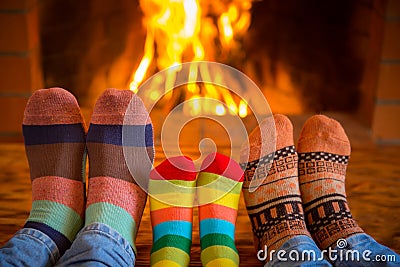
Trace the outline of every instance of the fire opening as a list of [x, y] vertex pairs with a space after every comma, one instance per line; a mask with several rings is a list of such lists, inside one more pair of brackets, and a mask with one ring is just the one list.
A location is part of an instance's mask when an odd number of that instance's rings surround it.
[[[198, 74], [204, 77], [210, 76], [208, 68], [200, 68], [196, 61], [218, 61], [223, 62], [232, 55], [240, 54], [241, 42], [251, 23], [251, 14], [252, 0], [217, 1], [187, 0], [140, 0], [140, 6], [144, 15], [143, 22], [147, 33], [145, 42], [143, 56], [137, 69], [131, 75], [130, 90], [136, 92], [143, 81], [152, 74], [149, 70], [151, 66], [161, 70], [178, 65], [185, 62], [192, 62], [189, 74], [188, 81], [195, 81]], [[189, 102], [191, 106], [184, 109], [192, 115], [198, 115], [202, 113], [221, 116], [230, 113], [236, 114], [243, 118], [248, 115], [248, 109], [246, 101], [232, 94], [226, 89], [209, 84], [201, 84], [191, 83], [180, 89], [180, 94], [184, 92], [186, 100], [194, 100]], [[206, 97], [220, 100], [224, 102], [226, 106], [209, 102], [211, 106], [203, 107], [196, 105], [198, 97]], [[168, 82], [173, 85], [179, 68], [172, 68], [168, 75]], [[175, 91], [165, 97], [175, 105], [178, 98]], [[218, 73], [216, 82], [224, 83], [224, 73]], [[151, 97], [156, 100], [159, 96], [158, 92], [154, 91]]]

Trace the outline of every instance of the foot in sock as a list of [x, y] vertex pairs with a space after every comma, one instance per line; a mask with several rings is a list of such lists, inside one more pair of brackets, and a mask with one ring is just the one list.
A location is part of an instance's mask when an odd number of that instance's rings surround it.
[[239, 266], [239, 255], [235, 245], [234, 237], [238, 206], [243, 180], [243, 172], [238, 163], [228, 157], [218, 153], [212, 153], [205, 158], [201, 167], [201, 171], [198, 176], [197, 183], [197, 192], [199, 208], [199, 220], [201, 252], [201, 261], [204, 267], [223, 266]]
[[194, 164], [190, 158], [179, 156], [165, 160], [151, 172], [150, 177], [149, 188], [151, 219], [153, 230], [153, 245], [151, 251], [150, 262], [151, 266], [179, 266], [181, 267], [188, 266], [190, 261], [190, 251], [192, 238], [193, 205], [195, 194], [196, 176], [196, 172]]
[[299, 174], [300, 186], [307, 225], [311, 233], [313, 238], [321, 249], [325, 249], [330, 246], [335, 245], [337, 240], [341, 238], [345, 238], [355, 234], [363, 232], [352, 217], [347, 203], [345, 189], [345, 178], [347, 165], [350, 153], [350, 144], [347, 136], [343, 128], [338, 122], [323, 115], [317, 115], [310, 118], [305, 124], [300, 135], [298, 144], [299, 158]]
[[[269, 119], [264, 120], [249, 136], [249, 144], [245, 144], [242, 149], [241, 156], [241, 165], [245, 172], [245, 176], [243, 188], [244, 197], [249, 217], [251, 222], [257, 251], [263, 249], [267, 246], [268, 251], [279, 249], [286, 241], [297, 235], [310, 235], [306, 227], [299, 188], [297, 164], [298, 159], [293, 139], [293, 127], [288, 118], [282, 115], [273, 115], [276, 131], [276, 151], [271, 151], [271, 146], [266, 143], [271, 141], [271, 137]], [[261, 184], [258, 188], [249, 188], [252, 179], [259, 179]], [[260, 151], [260, 147], [267, 148]]]
[[30, 98], [25, 109], [23, 124], [23, 131], [32, 184], [32, 209], [24, 227], [37, 229], [44, 233], [56, 243], [61, 256], [71, 245], [77, 233], [83, 225], [84, 203], [84, 188], [82, 180], [82, 163], [85, 145], [85, 126], [77, 101], [71, 93], [61, 88], [51, 88], [36, 91]]
[[[85, 226], [94, 223], [101, 223], [107, 225], [116, 231], [129, 242], [136, 254], [135, 241], [136, 235], [141, 219], [147, 196], [146, 192], [136, 183], [136, 179], [143, 179], [148, 177], [133, 177], [128, 166], [124, 149], [128, 149], [129, 153], [148, 151], [149, 160], [153, 161], [153, 143], [152, 126], [149, 115], [139, 97], [129, 90], [108, 89], [100, 96], [95, 105], [90, 125], [86, 139], [89, 159], [89, 179]], [[123, 132], [125, 128], [129, 129], [131, 135], [123, 139]], [[141, 172], [149, 174], [150, 169]]]

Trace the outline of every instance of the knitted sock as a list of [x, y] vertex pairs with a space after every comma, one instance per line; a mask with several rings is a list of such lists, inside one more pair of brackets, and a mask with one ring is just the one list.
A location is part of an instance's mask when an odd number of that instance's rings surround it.
[[336, 245], [336, 241], [340, 238], [345, 238], [357, 233], [363, 232], [352, 217], [347, 203], [345, 189], [345, 177], [347, 165], [350, 153], [350, 144], [344, 130], [338, 122], [323, 115], [316, 115], [307, 120], [301, 132], [298, 144], [299, 158], [299, 171], [300, 187], [304, 205], [306, 221], [313, 238], [321, 249], [325, 249], [329, 246]]
[[199, 203], [199, 220], [201, 251], [201, 259], [203, 266], [207, 267], [220, 266], [239, 266], [239, 255], [235, 245], [234, 239], [236, 218], [243, 179], [243, 172], [238, 164], [230, 158], [218, 153], [212, 153], [205, 158], [202, 164], [197, 183], [197, 191]]
[[[249, 145], [244, 145], [242, 149], [241, 161], [241, 165], [245, 172], [243, 191], [248, 213], [252, 226], [257, 251], [263, 249], [266, 244], [268, 251], [277, 250], [288, 240], [297, 235], [310, 235], [306, 228], [303, 211], [299, 187], [297, 171], [297, 154], [294, 146], [293, 135], [293, 127], [290, 121], [286, 116], [277, 114], [273, 118], [275, 123], [276, 135], [276, 150], [274, 153], [268, 143], [273, 135], [270, 131], [270, 127], [268, 123], [268, 119], [264, 120], [249, 136]], [[261, 183], [258, 188], [250, 188], [250, 183], [252, 179], [260, 179]]]
[[167, 159], [154, 169], [150, 175], [149, 189], [150, 201], [151, 219], [153, 230], [153, 245], [150, 260], [151, 266], [188, 266], [190, 259], [190, 250], [192, 238], [193, 204], [195, 195], [196, 173], [193, 161], [189, 158], [180, 156]]
[[85, 145], [85, 128], [78, 104], [73, 95], [61, 88], [37, 90], [30, 98], [26, 107], [22, 126], [26, 149], [27, 158], [29, 163], [32, 186], [32, 209], [24, 227], [40, 230], [55, 242], [61, 255], [70, 247], [77, 233], [83, 225], [84, 203], [84, 188], [82, 180], [82, 163]]
[[[108, 89], [100, 96], [95, 105], [87, 137], [87, 144], [89, 160], [89, 179], [85, 226], [94, 223], [100, 223], [105, 224], [114, 229], [129, 242], [136, 254], [135, 239], [141, 219], [147, 196], [146, 192], [137, 184], [135, 179], [148, 179], [150, 169], [143, 163], [143, 177], [133, 177], [127, 164], [129, 155], [136, 153], [143, 157], [143, 151], [148, 151], [148, 156], [152, 162], [154, 153], [152, 127], [150, 118], [141, 100], [129, 90]], [[132, 135], [123, 140], [123, 133], [127, 128]], [[124, 148], [129, 150], [129, 154], [124, 154]], [[132, 100], [130, 108], [127, 106]]]

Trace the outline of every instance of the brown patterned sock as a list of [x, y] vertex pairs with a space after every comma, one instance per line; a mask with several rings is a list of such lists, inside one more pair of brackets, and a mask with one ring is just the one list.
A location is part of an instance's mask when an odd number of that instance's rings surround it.
[[[263, 121], [260, 126], [253, 131], [249, 137], [249, 147], [243, 147], [241, 155], [241, 165], [245, 172], [245, 177], [243, 185], [243, 191], [248, 213], [252, 226], [257, 250], [264, 249], [264, 245], [267, 245], [268, 251], [273, 250], [277, 250], [284, 242], [297, 235], [310, 235], [306, 227], [303, 211], [299, 187], [297, 171], [297, 153], [294, 146], [293, 135], [293, 127], [288, 118], [282, 115], [275, 115], [274, 118], [276, 130], [276, 152], [270, 150], [265, 142], [271, 142], [271, 131], [267, 121]], [[263, 179], [261, 185], [254, 191], [249, 188], [251, 179]], [[249, 159], [247, 159], [247, 152], [249, 152]]]
[[300, 186], [307, 225], [311, 233], [314, 240], [321, 249], [325, 249], [332, 245], [336, 245], [336, 241], [340, 238], [345, 238], [364, 231], [357, 224], [351, 215], [346, 198], [345, 187], [345, 178], [347, 165], [350, 153], [350, 144], [347, 136], [343, 128], [338, 122], [323, 115], [316, 115], [307, 120], [303, 128], [298, 142], [299, 160], [299, 174]]

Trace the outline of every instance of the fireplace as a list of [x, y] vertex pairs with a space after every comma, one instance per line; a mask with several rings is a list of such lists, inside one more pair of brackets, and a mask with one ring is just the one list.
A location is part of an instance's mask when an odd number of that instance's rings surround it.
[[[124, 0], [114, 3], [89, 1], [85, 3], [45, 1], [42, 5], [41, 27], [43, 63], [46, 84], [64, 84], [88, 105], [92, 104], [98, 94], [107, 87], [129, 88], [129, 82], [138, 83], [134, 87], [157, 71], [182, 61], [209, 60], [232, 65], [251, 77], [266, 94], [274, 112], [295, 113], [333, 110], [344, 111], [356, 111], [359, 107], [362, 77], [368, 54], [369, 17], [381, 7], [375, 6], [373, 1], [334, 1], [323, 3], [316, 1], [290, 1], [284, 4], [278, 1], [173, 1], [175, 5], [167, 11], [176, 12], [170, 20], [154, 26], [156, 20], [168, 20], [166, 8], [168, 1], [141, 1]], [[239, 24], [246, 24], [232, 34], [231, 39], [222, 24], [224, 14], [234, 13], [236, 20], [229, 24], [231, 32]], [[140, 74], [137, 82], [131, 76], [146, 63], [140, 60], [147, 55], [149, 61], [145, 73]], [[183, 30], [199, 32], [192, 34], [193, 41], [183, 34]], [[192, 20], [181, 22], [187, 18], [199, 16], [199, 24]], [[198, 6], [197, 10], [189, 6], [185, 11], [185, 2]], [[152, 52], [146, 46], [146, 38], [150, 40]], [[178, 41], [185, 43], [174, 49]], [[168, 31], [172, 32], [169, 36], [165, 36]], [[203, 50], [197, 53], [190, 50]], [[200, 47], [193, 43], [200, 42]]]
[[[353, 214], [361, 226], [379, 242], [399, 252], [399, 225], [398, 188], [400, 129], [400, 89], [400, 0], [260, 0], [251, 2], [249, 26], [236, 42], [240, 49], [222, 50], [222, 42], [229, 42], [229, 38], [212, 43], [202, 39], [204, 46], [215, 45], [214, 58], [204, 59], [229, 64], [246, 74], [257, 84], [268, 101], [272, 112], [288, 114], [294, 125], [296, 136], [306, 118], [315, 113], [327, 113], [342, 123], [351, 141], [353, 150], [346, 180], [346, 190]], [[25, 105], [31, 94], [37, 89], [58, 86], [68, 89], [76, 96], [88, 122], [94, 103], [103, 90], [110, 87], [128, 89], [143, 60], [147, 35], [147, 24], [143, 22], [145, 14], [138, 0], [1, 0], [0, 5], [0, 139], [1, 144], [0, 183], [5, 185], [0, 192], [0, 242], [6, 241], [24, 225], [31, 206], [31, 188], [28, 163], [25, 157], [21, 126]], [[172, 102], [164, 98], [157, 103], [151, 114], [155, 128], [156, 166], [164, 159], [161, 153], [166, 140], [161, 140], [161, 126], [166, 120], [166, 113], [176, 110], [181, 116], [164, 128], [179, 130], [175, 125], [184, 125], [178, 139], [183, 153], [200, 162], [201, 155], [222, 148], [223, 155], [240, 148], [231, 146], [230, 138], [238, 138], [222, 127], [232, 123], [227, 115], [230, 111], [229, 100], [220, 95], [223, 89], [217, 87], [219, 100], [225, 105], [223, 110], [216, 104], [210, 112], [221, 124], [208, 119], [187, 120], [187, 113], [199, 114], [195, 103], [188, 109], [183, 103], [194, 96], [186, 86], [175, 88]], [[239, 206], [235, 237], [242, 266], [258, 266], [252, 241], [251, 227], [242, 197]], [[149, 257], [152, 241], [149, 205], [146, 205], [137, 239], [137, 266], [149, 266]], [[250, 101], [241, 101], [239, 95], [231, 93], [236, 109], [233, 117], [243, 124], [247, 133], [255, 127], [254, 114], [248, 106]], [[230, 4], [244, 1], [236, 0], [214, 0], [213, 4], [220, 4], [222, 12], [209, 12], [213, 26], [233, 24], [234, 10], [231, 18], [221, 17]], [[193, 228], [192, 266], [200, 266], [199, 221], [195, 209]], [[154, 52], [143, 81], [161, 69], [154, 60], [159, 58], [155, 45]], [[205, 84], [199, 84], [195, 90], [200, 96], [206, 91]], [[223, 36], [229, 37], [229, 26]], [[182, 62], [191, 60], [190, 53]], [[173, 147], [173, 154], [179, 148]], [[241, 133], [235, 128], [234, 134]]]
[[[399, 96], [395, 86], [399, 71], [399, 41], [397, 35], [400, 23], [396, 19], [399, 13], [398, 1], [363, 0], [341, 1], [291, 0], [284, 3], [277, 0], [251, 1], [214, 1], [194, 0], [180, 2], [195, 4], [200, 15], [194, 13], [189, 16], [200, 16], [202, 30], [197, 37], [204, 51], [183, 51], [180, 60], [185, 62], [197, 59], [215, 61], [231, 65], [249, 76], [261, 89], [274, 113], [299, 114], [332, 111], [353, 114], [368, 127], [372, 129], [376, 140], [400, 141], [397, 127], [381, 123], [394, 114], [400, 114]], [[20, 124], [23, 106], [31, 91], [39, 87], [61, 86], [73, 92], [88, 115], [97, 97], [107, 87], [129, 88], [134, 80], [134, 75], [143, 65], [143, 59], [146, 55], [146, 42], [149, 38], [150, 11], [165, 8], [167, 1], [141, 1], [137, 0], [101, 1], [44, 1], [18, 1], [14, 4], [6, 0], [0, 7], [2, 19], [18, 16], [23, 18], [26, 25], [29, 36], [37, 36], [28, 39], [28, 46], [20, 48], [10, 44], [1, 48], [1, 59], [5, 64], [15, 57], [20, 60], [27, 57], [31, 62], [27, 67], [33, 80], [40, 80], [27, 85], [20, 85], [23, 89], [2, 88], [1, 99], [6, 105], [12, 103], [19, 108], [12, 119]], [[137, 81], [136, 87], [145, 79], [172, 63], [162, 59], [163, 43], [153, 41], [153, 52], [142, 78]], [[3, 140], [17, 139], [20, 134], [18, 123], [12, 123], [16, 125], [1, 130]], [[231, 95], [237, 110], [245, 110], [242, 117], [251, 116], [251, 111], [242, 107], [247, 104], [235, 95]], [[178, 89], [170, 109], [190, 96], [185, 89]], [[12, 85], [10, 70], [5, 70], [2, 79]], [[230, 33], [235, 27], [240, 19], [243, 25], [237, 30]], [[5, 26], [0, 35], [10, 35]], [[166, 104], [161, 101], [158, 108], [165, 109]], [[222, 101], [229, 106], [229, 101], [220, 97]], [[173, 1], [177, 6], [180, 1]]]

